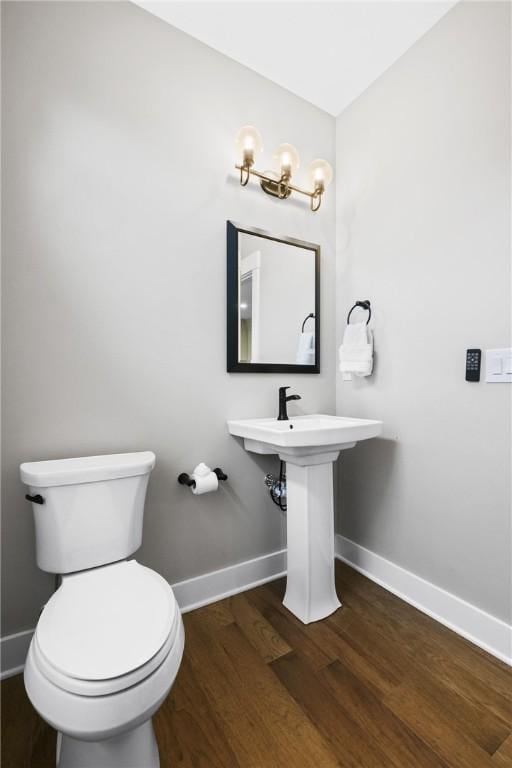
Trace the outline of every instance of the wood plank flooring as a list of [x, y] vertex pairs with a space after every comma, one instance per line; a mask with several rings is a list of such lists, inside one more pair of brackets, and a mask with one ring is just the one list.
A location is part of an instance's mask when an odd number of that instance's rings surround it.
[[[305, 627], [281, 605], [285, 580], [274, 582], [187, 614], [185, 655], [175, 686], [154, 719], [161, 756], [161, 768], [390, 768], [512, 768], [512, 670], [343, 564], [336, 563], [337, 589], [344, 606], [326, 620]], [[2, 683], [2, 768], [52, 768], [55, 764], [55, 733], [41, 721], [27, 700], [20, 675]]]

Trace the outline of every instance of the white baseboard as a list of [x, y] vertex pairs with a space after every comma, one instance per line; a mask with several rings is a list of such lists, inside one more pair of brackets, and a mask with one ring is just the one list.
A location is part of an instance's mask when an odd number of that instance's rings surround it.
[[184, 613], [240, 592], [245, 591], [262, 584], [286, 575], [286, 549], [258, 557], [250, 560], [171, 585], [182, 612]]
[[1, 660], [0, 669], [0, 680], [10, 677], [23, 671], [25, 660], [34, 630], [32, 629], [21, 632], [0, 638], [0, 656]]
[[[338, 558], [402, 599], [503, 661], [512, 665], [512, 627], [450, 593], [340, 535], [335, 536], [335, 553]], [[173, 584], [172, 588], [182, 613], [187, 612], [286, 575], [286, 549]], [[22, 672], [33, 631], [29, 630], [0, 638], [1, 664], [0, 680]]]
[[[184, 613], [232, 595], [241, 592], [286, 575], [286, 549], [258, 557], [241, 563], [173, 584], [172, 587], [180, 609]], [[1, 654], [0, 679], [4, 679], [22, 672], [34, 629], [26, 631], [1, 638], [0, 643]]]
[[335, 553], [338, 558], [397, 596], [511, 666], [512, 664], [512, 627], [469, 603], [375, 553], [338, 534], [335, 538]]

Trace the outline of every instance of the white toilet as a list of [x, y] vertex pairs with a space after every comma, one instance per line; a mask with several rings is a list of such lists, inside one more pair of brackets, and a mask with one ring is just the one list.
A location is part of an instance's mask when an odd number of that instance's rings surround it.
[[184, 648], [184, 630], [180, 612], [170, 586], [160, 575], [129, 558], [141, 545], [145, 495], [149, 476], [156, 459], [152, 452], [137, 453], [26, 463], [20, 465], [21, 480], [29, 487], [35, 522], [37, 564], [43, 570], [62, 575], [62, 583], [43, 609], [29, 651], [23, 676], [30, 701], [43, 718], [58, 731], [56, 765], [60, 768], [159, 768], [159, 756], [151, 718], [169, 692], [178, 671]]

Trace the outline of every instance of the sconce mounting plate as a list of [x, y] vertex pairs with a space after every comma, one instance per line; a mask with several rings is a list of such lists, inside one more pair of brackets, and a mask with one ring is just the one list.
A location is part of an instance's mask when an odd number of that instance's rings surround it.
[[260, 179], [260, 186], [267, 194], [271, 195], [280, 199], [285, 199], [289, 198], [292, 192], [291, 187], [285, 187], [279, 180], [265, 179]]

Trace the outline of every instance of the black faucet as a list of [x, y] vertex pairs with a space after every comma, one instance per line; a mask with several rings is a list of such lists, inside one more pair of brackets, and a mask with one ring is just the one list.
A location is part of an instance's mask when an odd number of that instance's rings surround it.
[[285, 391], [291, 387], [279, 387], [279, 414], [276, 420], [289, 420], [287, 412], [287, 402], [293, 400], [300, 400], [301, 396], [297, 395], [293, 395], [287, 396]]

